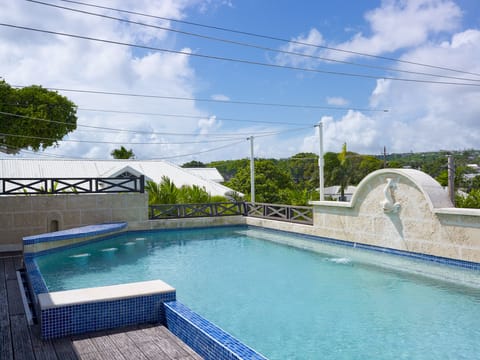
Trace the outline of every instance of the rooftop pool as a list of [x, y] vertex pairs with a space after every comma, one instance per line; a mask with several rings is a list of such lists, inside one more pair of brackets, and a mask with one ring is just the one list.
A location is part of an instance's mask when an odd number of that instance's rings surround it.
[[50, 292], [160, 279], [176, 288], [177, 299], [198, 313], [270, 359], [475, 359], [480, 353], [480, 266], [470, 269], [338, 244], [327, 239], [304, 236], [252, 227], [235, 226], [203, 229], [129, 232], [109, 238], [50, 252], [34, 258]]

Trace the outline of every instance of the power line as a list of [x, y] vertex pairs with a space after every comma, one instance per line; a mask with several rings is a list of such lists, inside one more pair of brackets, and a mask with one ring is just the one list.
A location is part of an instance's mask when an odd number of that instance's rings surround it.
[[[169, 156], [165, 157], [144, 159], [147, 160], [161, 160], [178, 158], [196, 155], [205, 153], [212, 152], [223, 149], [229, 147], [235, 146], [245, 141], [243, 140], [229, 144], [205, 150], [199, 152], [182, 154]], [[28, 150], [23, 149], [16, 147], [9, 147], [13, 149], [17, 149], [23, 152], [33, 153], [33, 154], [42, 156], [58, 158], [69, 159], [79, 159], [77, 160], [86, 159], [91, 159], [89, 158], [77, 157], [73, 157], [54, 154], [47, 153], [43, 153], [39, 154], [35, 152]]]
[[[226, 103], [240, 105], [269, 106], [272, 107], [298, 108], [313, 109], [319, 109], [339, 111], [350, 110], [368, 112], [390, 112], [386, 109], [351, 108], [347, 107], [333, 107], [316, 105], [300, 104], [271, 103], [265, 102], [242, 101], [209, 99], [201, 98], [193, 98], [173, 96], [169, 96], [146, 94], [127, 93], [92, 90], [47, 87], [45, 89], [56, 91], [86, 93], [101, 95], [108, 95], [132, 97], [149, 98], [175, 100], [222, 103]], [[22, 88], [27, 87], [22, 85], [11, 85], [15, 88]]]
[[257, 120], [239, 119], [233, 118], [221, 117], [214, 115], [200, 116], [202, 115], [179, 114], [157, 113], [142, 112], [130, 111], [114, 110], [102, 109], [94, 109], [78, 107], [77, 110], [84, 111], [101, 112], [112, 113], [127, 114], [149, 116], [171, 117], [178, 118], [205, 119], [214, 116], [216, 120], [224, 121], [241, 122], [256, 123], [263, 124], [286, 125], [292, 125], [297, 126], [300, 124], [295, 123], [275, 121]]
[[207, 59], [225, 61], [265, 67], [286, 69], [293, 70], [317, 73], [350, 77], [365, 78], [378, 80], [380, 78], [387, 80], [407, 82], [420, 83], [463, 86], [480, 86], [480, 84], [464, 83], [453, 82], [403, 78], [382, 76], [378, 76], [345, 72], [331, 71], [283, 65], [265, 63], [242, 59], [231, 58], [212, 55], [208, 55], [177, 50], [166, 49], [150, 46], [134, 44], [111, 40], [102, 39], [85, 36], [53, 31], [2, 23], [0, 23], [1, 26], [55, 35], [79, 39], [118, 45], [176, 54], [179, 54]]
[[291, 40], [269, 35], [264, 35], [256, 33], [231, 29], [223, 27], [209, 25], [188, 21], [153, 15], [143, 13], [120, 9], [71, 0], [59, 0], [64, 2], [96, 8], [146, 17], [150, 18], [164, 20], [189, 25], [216, 30], [250, 36], [253, 37], [266, 39], [312, 47], [356, 55], [403, 63], [418, 66], [472, 75], [480, 76], [480, 74], [472, 72], [434, 65], [411, 61], [371, 54], [362, 52], [343, 49], [328, 46], [313, 44], [295, 40]]
[[177, 145], [194, 144], [214, 142], [222, 142], [234, 140], [235, 139], [217, 140], [194, 141], [184, 142], [119, 142], [109, 141], [91, 140], [63, 139], [59, 140], [54, 138], [43, 137], [27, 135], [23, 135], [7, 133], [0, 133], [0, 136], [3, 136], [19, 138], [24, 138], [41, 140], [58, 141], [66, 142], [83, 143], [99, 144], [120, 145]]
[[[128, 132], [138, 134], [156, 135], [171, 136], [198, 136], [201, 134], [193, 133], [176, 133], [160, 132], [140, 130], [134, 130], [113, 128], [103, 127], [98, 126], [77, 124], [78, 127], [83, 127], [93, 129], [96, 131]], [[56, 124], [67, 125], [72, 125], [70, 123], [48, 119], [32, 117], [29, 116], [0, 111], [0, 115], [5, 115], [20, 118], [33, 120], [47, 122]], [[227, 133], [210, 133], [207, 135], [212, 136], [224, 137], [229, 136], [225, 139], [231, 139], [232, 136], [236, 138], [240, 136], [248, 135], [250, 134], [236, 132], [231, 134]], [[261, 132], [258, 134], [264, 134], [269, 135], [273, 132]]]
[[[223, 121], [240, 122], [280, 125], [288, 125], [297, 126], [300, 124], [290, 122], [274, 121], [260, 120], [244, 119], [232, 118], [214, 115], [209, 115], [201, 116], [203, 115], [182, 114], [160, 113], [144, 112], [120, 110], [77, 107], [77, 111], [109, 113], [119, 114], [138, 115], [145, 116], [166, 117], [196, 119], [207, 119], [213, 117], [217, 120]], [[388, 112], [388, 110], [362, 109], [356, 108], [349, 108], [325, 107], [326, 109], [335, 110], [371, 111], [377, 111]], [[18, 107], [24, 107], [23, 105], [17, 104], [9, 104], [0, 102], [0, 104]], [[17, 114], [7, 113], [3, 114], [18, 116]], [[11, 86], [17, 88], [21, 88], [24, 86]], [[274, 104], [265, 104], [269, 106]], [[282, 104], [278, 104], [278, 106], [282, 106]], [[53, 90], [51, 87], [49, 90]], [[195, 98], [190, 100], [196, 100]], [[256, 103], [259, 105], [262, 103]]]
[[100, 17], [121, 22], [143, 26], [194, 37], [202, 38], [207, 40], [220, 42], [272, 52], [303, 57], [318, 60], [369, 68], [378, 69], [411, 74], [465, 81], [480, 81], [480, 79], [472, 79], [436, 74], [398, 69], [374, 65], [362, 64], [349, 61], [334, 59], [291, 51], [276, 49], [264, 46], [237, 41], [189, 32], [141, 22], [115, 17], [103, 14], [95, 13], [73, 8], [66, 7], [41, 1], [33, 0], [26, 0], [26, 1], [38, 4], [88, 15]]
[[183, 154], [164, 157], [155, 158], [151, 158], [151, 160], [162, 160], [169, 159], [178, 158], [196, 155], [202, 154], [219, 150], [237, 145], [247, 140], [242, 140], [237, 142], [214, 148], [201, 151], [198, 151], [194, 153]]

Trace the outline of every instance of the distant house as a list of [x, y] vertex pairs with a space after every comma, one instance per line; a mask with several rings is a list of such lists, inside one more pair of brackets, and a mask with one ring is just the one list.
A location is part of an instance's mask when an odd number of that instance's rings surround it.
[[209, 168], [200, 173], [191, 169], [183, 168], [167, 161], [159, 160], [59, 160], [34, 159], [0, 159], [0, 178], [68, 178], [123, 177], [144, 175], [146, 180], [151, 180], [157, 183], [161, 182], [162, 177], [166, 176], [178, 187], [185, 185], [191, 186], [196, 185], [205, 189], [211, 196], [227, 196], [235, 191], [219, 183], [223, 179], [216, 169]]
[[480, 166], [477, 164], [467, 164], [467, 168], [469, 171], [469, 172], [464, 174], [463, 176], [465, 180], [471, 180], [478, 176], [480, 176]]
[[[341, 198], [340, 186], [332, 186], [324, 188], [324, 196], [326, 200], [332, 200], [337, 201]], [[344, 194], [346, 198], [346, 201], [350, 201], [357, 187], [353, 186], [349, 186], [345, 189]]]

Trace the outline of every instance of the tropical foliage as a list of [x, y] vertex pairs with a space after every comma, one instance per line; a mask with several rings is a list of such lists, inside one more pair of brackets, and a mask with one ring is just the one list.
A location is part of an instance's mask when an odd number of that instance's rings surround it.
[[29, 148], [35, 151], [42, 150], [55, 144], [67, 134], [76, 129], [77, 118], [76, 113], [77, 108], [75, 104], [65, 97], [57, 93], [35, 85], [17, 89], [12, 87], [3, 80], [0, 80], [0, 133], [5, 134], [0, 137], [0, 151], [11, 153], [17, 153], [22, 149]]
[[127, 150], [124, 146], [122, 146], [118, 149], [114, 149], [111, 153], [112, 157], [115, 159], [133, 159], [136, 157], [135, 156], [132, 149]]
[[179, 188], [167, 177], [163, 175], [161, 182], [157, 183], [153, 181], [147, 181], [145, 188], [149, 195], [149, 205], [170, 204], [177, 204], [181, 203], [186, 204], [194, 204], [214, 202], [224, 202], [228, 199], [218, 196], [212, 197], [205, 189], [196, 185], [190, 186], [184, 185]]

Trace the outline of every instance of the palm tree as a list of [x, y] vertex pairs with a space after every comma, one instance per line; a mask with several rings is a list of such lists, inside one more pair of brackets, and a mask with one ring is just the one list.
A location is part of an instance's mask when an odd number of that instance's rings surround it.
[[333, 181], [334, 181], [340, 185], [340, 201], [345, 201], [345, 190], [349, 185], [351, 180], [352, 174], [352, 169], [351, 162], [348, 156], [346, 143], [344, 143], [342, 147], [342, 151], [338, 154], [339, 166], [335, 167], [332, 171], [331, 177]]
[[114, 159], [134, 159], [135, 157], [134, 153], [133, 153], [132, 149], [127, 150], [124, 146], [121, 146], [120, 149], [114, 149], [111, 153]]

